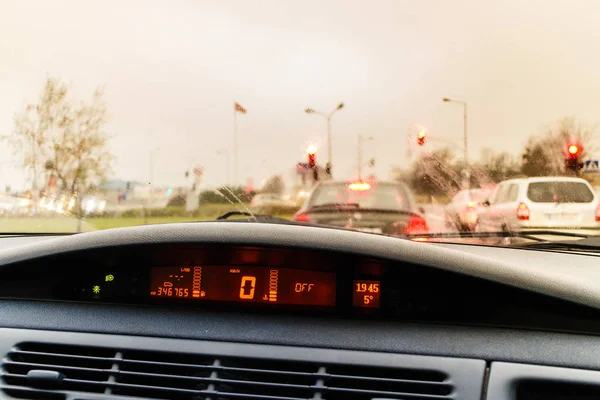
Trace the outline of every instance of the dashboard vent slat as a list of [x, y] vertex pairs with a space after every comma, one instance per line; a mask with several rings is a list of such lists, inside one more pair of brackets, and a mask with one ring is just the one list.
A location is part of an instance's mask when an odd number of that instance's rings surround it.
[[[26, 399], [49, 398], [64, 398], [73, 394], [83, 397], [86, 392], [127, 397], [142, 397], [151, 399], [218, 400], [256, 399], [267, 400], [302, 400], [313, 399], [336, 400], [369, 400], [373, 398], [400, 398], [408, 400], [449, 400], [454, 398], [454, 387], [448, 375], [440, 371], [411, 368], [378, 367], [370, 365], [349, 365], [337, 363], [298, 361], [222, 356], [211, 356], [166, 352], [103, 348], [92, 346], [72, 346], [37, 343], [23, 343], [11, 350], [3, 360], [0, 389], [11, 396]], [[26, 376], [32, 370], [54, 371], [64, 376], [61, 382], [52, 387], [43, 387]]]

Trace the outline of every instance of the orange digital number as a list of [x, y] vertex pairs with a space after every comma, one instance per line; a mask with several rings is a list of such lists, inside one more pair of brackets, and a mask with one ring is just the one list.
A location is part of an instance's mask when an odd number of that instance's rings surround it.
[[364, 283], [357, 283], [356, 286], [356, 292], [361, 293], [369, 292], [370, 293], [378, 293], [380, 288], [380, 287], [379, 283], [374, 283], [370, 284]]
[[168, 297], [173, 295], [173, 288], [160, 287], [159, 285], [157, 292], [157, 296], [166, 296]]
[[255, 291], [256, 277], [252, 276], [242, 276], [241, 280], [239, 298], [242, 299], [253, 299], [254, 297]]

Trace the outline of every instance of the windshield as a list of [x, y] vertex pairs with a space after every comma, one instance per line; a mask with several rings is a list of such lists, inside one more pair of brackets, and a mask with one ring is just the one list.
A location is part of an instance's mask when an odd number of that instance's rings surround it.
[[[512, 246], [511, 239], [526, 231], [565, 232], [578, 235], [600, 235], [600, 157], [598, 95], [600, 53], [595, 51], [600, 33], [598, 0], [481, 2], [473, 0], [378, 1], [340, 0], [275, 1], [214, 0], [192, 1], [62, 1], [5, 0], [0, 15], [2, 91], [0, 103], [0, 233], [71, 233], [148, 224], [213, 221], [219, 218], [247, 218], [249, 223], [293, 221], [414, 239], [415, 234], [428, 234], [444, 241]], [[488, 233], [493, 241], [471, 240]]]
[[527, 192], [528, 199], [537, 203], [554, 203], [558, 202], [563, 203], [591, 203], [594, 199], [594, 194], [588, 187], [586, 184], [579, 182], [555, 182], [550, 181], [546, 182], [535, 182], [529, 184]]
[[320, 206], [355, 205], [359, 208], [366, 209], [378, 209], [398, 211], [412, 211], [413, 207], [409, 200], [407, 192], [399, 185], [372, 185], [368, 184], [358, 185], [351, 183], [346, 184], [340, 183], [338, 184], [325, 184], [316, 189], [313, 196], [308, 204], [309, 208], [315, 208]]

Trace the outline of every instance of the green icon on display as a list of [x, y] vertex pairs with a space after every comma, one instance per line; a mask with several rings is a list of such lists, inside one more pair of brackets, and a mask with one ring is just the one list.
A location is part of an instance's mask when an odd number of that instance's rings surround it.
[[114, 280], [114, 276], [111, 274], [105, 276], [105, 281], [108, 282], [112, 281]]
[[92, 290], [94, 294], [99, 294], [101, 290], [100, 286], [96, 285], [97, 286], [94, 286]]

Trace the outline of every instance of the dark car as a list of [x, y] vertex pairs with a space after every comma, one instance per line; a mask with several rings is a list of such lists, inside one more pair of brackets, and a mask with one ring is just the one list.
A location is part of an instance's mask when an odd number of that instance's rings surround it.
[[294, 219], [298, 221], [342, 227], [367, 232], [390, 234], [413, 234], [426, 233], [428, 229], [427, 223], [417, 208], [414, 198], [409, 188], [401, 183], [373, 182], [356, 182], [328, 181], [319, 184], [315, 187], [299, 211], [295, 214]]

